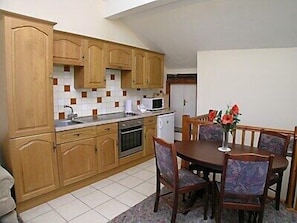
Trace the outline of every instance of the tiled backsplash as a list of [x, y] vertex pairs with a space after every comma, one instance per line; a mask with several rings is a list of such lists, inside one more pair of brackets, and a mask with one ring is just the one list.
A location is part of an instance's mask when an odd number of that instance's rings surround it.
[[132, 99], [133, 109], [137, 111], [137, 104], [141, 104], [141, 99], [145, 96], [152, 96], [154, 92], [159, 92], [161, 89], [121, 89], [121, 70], [107, 69], [105, 75], [106, 81], [106, 88], [90, 89], [74, 89], [74, 67], [70, 66], [61, 66], [54, 65], [54, 119], [65, 119], [70, 112], [70, 108], [64, 108], [64, 105], [69, 105], [73, 107], [74, 113], [76, 113], [80, 116], [85, 116], [118, 112], [123, 112], [124, 110], [125, 100]]

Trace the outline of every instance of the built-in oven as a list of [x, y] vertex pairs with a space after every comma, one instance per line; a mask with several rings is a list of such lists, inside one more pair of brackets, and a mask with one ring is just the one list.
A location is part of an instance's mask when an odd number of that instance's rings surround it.
[[142, 146], [143, 123], [143, 119], [133, 119], [131, 120], [123, 121], [119, 122], [119, 157], [121, 158], [132, 154], [140, 151], [143, 149]]

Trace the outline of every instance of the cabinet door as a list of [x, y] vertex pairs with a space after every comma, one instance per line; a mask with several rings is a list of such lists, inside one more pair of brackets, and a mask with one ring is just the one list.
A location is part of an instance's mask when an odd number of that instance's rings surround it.
[[99, 172], [103, 172], [111, 169], [117, 167], [119, 163], [118, 152], [118, 134], [116, 133], [110, 133], [110, 134], [99, 136], [97, 138], [98, 159], [98, 166]]
[[132, 87], [135, 88], [144, 88], [146, 84], [146, 78], [145, 80], [146, 75], [145, 62], [146, 58], [145, 57], [145, 53], [143, 50], [139, 50], [135, 49], [134, 51], [133, 49], [132, 60]]
[[109, 68], [114, 68], [124, 70], [131, 70], [132, 62], [132, 48], [127, 46], [125, 46], [118, 44], [113, 43], [109, 43], [107, 44], [106, 59], [106, 67]]
[[44, 23], [33, 20], [20, 19], [7, 16], [8, 17], [4, 17], [5, 23], [5, 42], [6, 62], [7, 92], [7, 98], [9, 109], [9, 125], [10, 123], [9, 134], [10, 138], [37, 134], [49, 132], [53, 132], [54, 128], [53, 105], [53, 89], [51, 76], [53, 67], [52, 59], [53, 43], [53, 28], [51, 23]]
[[46, 193], [54, 190], [58, 188], [58, 177], [57, 166], [56, 151], [53, 146], [54, 144], [54, 136], [53, 132], [48, 134], [44, 134], [19, 138], [10, 140], [10, 145], [11, 157], [13, 158], [12, 165], [12, 173], [15, 179], [15, 185], [16, 199], [18, 203], [32, 198]]
[[160, 54], [149, 52], [147, 52], [146, 57], [146, 66], [147, 84], [147, 88], [162, 88], [163, 86], [164, 65], [164, 56]]
[[68, 185], [94, 175], [97, 173], [97, 160], [95, 142], [95, 138], [90, 138], [88, 139], [80, 140], [72, 142], [61, 144], [57, 146], [58, 152], [58, 162], [60, 182], [62, 186]]
[[105, 87], [105, 70], [104, 57], [105, 53], [104, 46], [105, 46], [104, 42], [97, 40], [89, 39], [85, 39], [84, 42], [84, 56], [85, 54], [84, 61], [84, 67], [75, 67], [75, 72], [75, 88], [101, 88]]
[[154, 124], [150, 125], [144, 126], [144, 151], [145, 155], [150, 155], [154, 153], [154, 148], [152, 136], [156, 136], [157, 135], [157, 131], [156, 124]]
[[146, 72], [145, 65], [146, 59], [144, 50], [134, 49], [132, 51], [132, 70], [130, 71], [122, 71], [121, 82], [121, 87], [124, 88], [145, 88], [146, 84]]
[[82, 66], [83, 64], [83, 58], [82, 37], [67, 33], [60, 32], [55, 30], [54, 34], [53, 45], [53, 63], [57, 64], [70, 65]]

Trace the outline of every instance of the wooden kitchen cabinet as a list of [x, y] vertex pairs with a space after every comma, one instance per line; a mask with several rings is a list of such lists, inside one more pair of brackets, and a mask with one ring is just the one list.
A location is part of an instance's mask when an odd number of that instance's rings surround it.
[[98, 161], [98, 170], [99, 172], [103, 172], [114, 168], [118, 166], [119, 165], [118, 148], [118, 124], [116, 123], [111, 123], [113, 124], [109, 124], [97, 126], [97, 135], [98, 135], [97, 139]]
[[152, 136], [156, 136], [157, 134], [157, 117], [155, 116], [150, 116], [152, 117], [148, 117], [144, 118], [144, 155], [149, 155], [154, 154], [154, 148]]
[[126, 71], [122, 71], [121, 82], [121, 87], [125, 89], [134, 88], [145, 88], [146, 86], [146, 65], [145, 67], [146, 60], [145, 51], [140, 49], [133, 49], [132, 52], [132, 70]]
[[14, 177], [15, 181], [15, 189], [16, 199], [18, 203], [35, 197], [57, 189], [59, 185], [58, 176], [57, 166], [56, 151], [53, 146], [54, 144], [54, 133], [47, 133], [45, 134], [22, 137], [15, 139], [10, 140], [10, 149], [12, 161], [11, 163], [12, 173]]
[[146, 88], [162, 88], [163, 86], [164, 65], [164, 55], [152, 52], [147, 52], [146, 55], [146, 66], [147, 84]]
[[0, 84], [1, 122], [0, 141], [6, 168], [11, 172], [15, 179], [15, 190], [17, 207], [20, 207], [23, 201], [27, 201], [40, 195], [53, 191], [58, 188], [58, 178], [56, 152], [54, 149], [54, 126], [52, 73], [53, 69], [53, 26], [55, 23], [16, 14], [0, 10], [0, 30], [1, 34], [0, 49]]
[[53, 63], [55, 64], [70, 65], [79, 66], [83, 66], [84, 61], [83, 46], [83, 39], [81, 36], [64, 32], [58, 31], [54, 31], [53, 42]]
[[144, 50], [138, 49], [132, 49], [132, 71], [122, 71], [121, 82], [121, 87], [125, 89], [126, 88], [163, 88], [164, 62], [164, 56], [161, 54], [150, 52]]
[[97, 136], [96, 135], [96, 127], [88, 127], [84, 128], [81, 128], [64, 131], [58, 132], [56, 134], [56, 140], [57, 144], [61, 144], [63, 143], [76, 141], [93, 137]]
[[127, 46], [115, 43], [113, 43], [109, 42], [108, 44], [107, 42], [106, 57], [105, 55], [106, 61], [106, 68], [113, 68], [123, 70], [131, 70], [132, 64], [132, 47]]
[[87, 138], [89, 139], [84, 139], [76, 141], [59, 144], [57, 147], [58, 155], [58, 165], [60, 182], [61, 186], [65, 186], [82, 180], [97, 174], [97, 162], [96, 145], [95, 138]]
[[83, 41], [84, 60], [83, 67], [79, 67], [75, 66], [74, 69], [74, 84], [75, 88], [103, 88], [106, 86], [105, 75], [105, 59], [104, 61], [105, 53], [105, 42], [95, 39], [89, 38], [85, 38]]
[[53, 101], [53, 92], [52, 75], [53, 65], [52, 61], [53, 35], [53, 27], [54, 23], [39, 20], [2, 11], [1, 25], [1, 32], [4, 36], [1, 42], [1, 55], [1, 73], [0, 81], [2, 85], [0, 95], [3, 122], [1, 122], [2, 128], [9, 130], [9, 137], [12, 138], [42, 133], [53, 132], [54, 128]]

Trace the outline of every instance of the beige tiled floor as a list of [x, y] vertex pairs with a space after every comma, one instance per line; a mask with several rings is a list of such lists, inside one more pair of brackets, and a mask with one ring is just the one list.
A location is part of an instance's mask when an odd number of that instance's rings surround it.
[[150, 195], [155, 192], [155, 160], [151, 158], [151, 160], [117, 174], [88, 186], [60, 197], [38, 206], [19, 214], [25, 223], [62, 223], [66, 222], [75, 223], [89, 222], [96, 223], [105, 223], [112, 219], [118, 215], [141, 201]]

